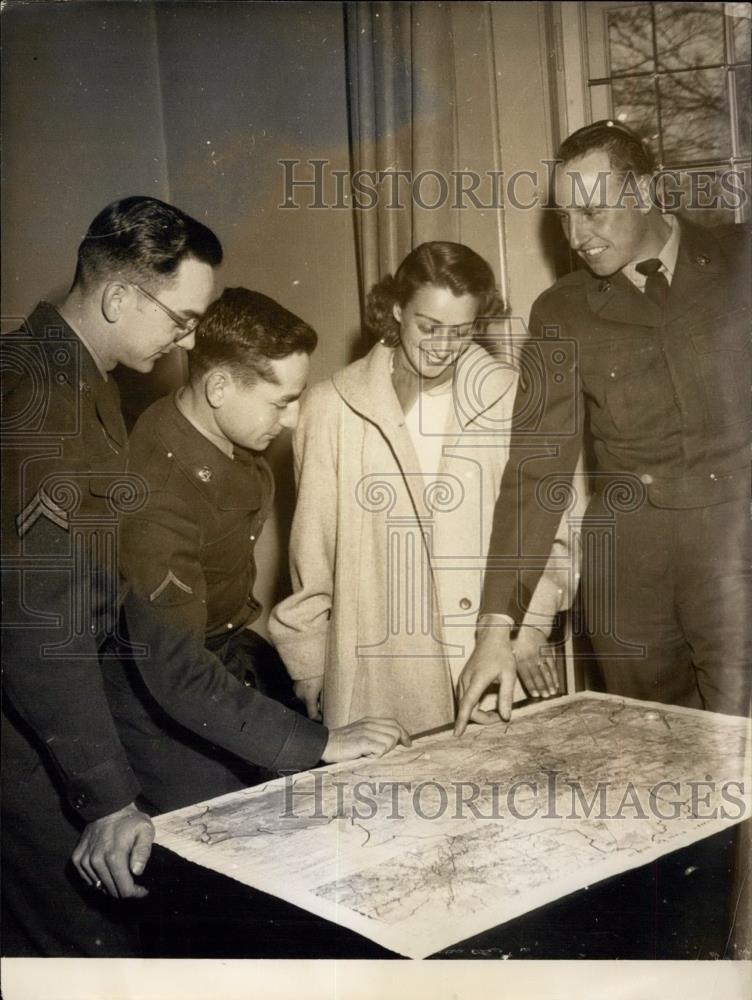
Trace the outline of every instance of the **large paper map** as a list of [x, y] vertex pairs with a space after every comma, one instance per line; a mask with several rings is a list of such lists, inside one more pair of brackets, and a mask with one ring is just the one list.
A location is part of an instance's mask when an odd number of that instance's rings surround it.
[[599, 880], [646, 863], [746, 818], [750, 812], [750, 728], [743, 719], [584, 692], [517, 711], [510, 723], [471, 728], [459, 741], [448, 733], [415, 742], [384, 757], [313, 770], [166, 814], [155, 821], [158, 843], [184, 857], [352, 929], [402, 955], [418, 959]]

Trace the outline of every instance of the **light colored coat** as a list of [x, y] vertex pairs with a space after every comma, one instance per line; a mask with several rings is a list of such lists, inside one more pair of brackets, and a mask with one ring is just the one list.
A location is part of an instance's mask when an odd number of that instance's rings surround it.
[[[335, 728], [367, 715], [396, 717], [412, 734], [449, 723], [455, 718], [454, 685], [473, 647], [493, 515], [508, 450], [517, 372], [472, 344], [457, 363], [440, 466], [436, 475], [424, 475], [390, 379], [391, 349], [378, 344], [363, 358], [310, 390], [304, 401], [294, 443], [298, 500], [292, 529], [290, 559], [294, 593], [273, 610], [268, 629], [294, 680], [324, 675], [323, 712], [325, 724]], [[549, 626], [554, 615], [569, 606], [576, 583], [565, 543], [560, 537], [529, 608], [528, 619]]]

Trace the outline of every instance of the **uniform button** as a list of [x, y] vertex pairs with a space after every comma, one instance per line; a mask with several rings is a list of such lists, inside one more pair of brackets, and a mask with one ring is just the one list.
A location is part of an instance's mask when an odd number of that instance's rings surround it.
[[173, 453], [172, 452], [168, 452], [166, 457], [169, 459], [173, 457]]
[[226, 627], [227, 629], [231, 629], [233, 628], [233, 624], [230, 622], [231, 623], [227, 623]]
[[252, 534], [249, 536], [249, 540], [253, 542], [254, 541], [256, 536]]
[[95, 624], [91, 624], [90, 627], [90, 632], [93, 634], [95, 634], [97, 630]]
[[653, 477], [649, 474], [642, 474], [639, 478], [642, 483], [646, 485], [650, 485], [653, 481]]
[[712, 472], [709, 476], [710, 479], [712, 480], [716, 480], [717, 476], [713, 473]]
[[468, 610], [472, 607], [472, 603], [470, 599], [464, 596], [459, 602], [460, 608], [464, 610]]

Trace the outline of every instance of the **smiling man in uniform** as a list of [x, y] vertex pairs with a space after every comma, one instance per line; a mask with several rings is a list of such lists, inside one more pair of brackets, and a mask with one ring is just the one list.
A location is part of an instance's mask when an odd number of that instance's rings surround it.
[[130, 470], [143, 478], [147, 493], [142, 507], [124, 518], [121, 533], [121, 568], [131, 591], [123, 605], [130, 641], [145, 646], [146, 654], [106, 665], [106, 686], [114, 716], [149, 811], [166, 811], [254, 784], [270, 776], [364, 755], [380, 755], [408, 737], [393, 719], [366, 719], [331, 731], [295, 710], [290, 679], [274, 648], [249, 627], [262, 612], [252, 593], [256, 576], [254, 548], [273, 500], [273, 477], [262, 453], [284, 428], [294, 428], [317, 336], [308, 325], [267, 296], [242, 288], [229, 288], [209, 307], [196, 332], [196, 345], [189, 357], [189, 382], [175, 394], [157, 401], [142, 415], [132, 432]]
[[140, 788], [120, 744], [102, 686], [101, 661], [117, 636], [117, 515], [134, 484], [126, 475], [127, 439], [117, 387], [110, 373], [119, 364], [146, 374], [161, 355], [193, 343], [193, 330], [212, 297], [215, 270], [223, 258], [220, 243], [209, 229], [176, 208], [152, 198], [135, 196], [112, 203], [95, 217], [80, 246], [73, 287], [59, 307], [43, 302], [34, 310], [21, 330], [2, 337], [3, 393], [3, 823], [3, 954], [12, 956], [119, 957], [141, 953], [127, 919], [128, 907], [116, 898], [142, 897], [146, 890], [134, 881], [148, 861], [153, 833], [151, 821], [134, 803]]
[[[511, 456], [497, 502], [482, 613], [521, 621], [520, 581], [531, 591], [550, 550], [560, 513], [544, 503], [546, 482], [571, 483], [575, 463], [588, 434], [593, 495], [582, 531], [600, 545], [583, 558], [583, 591], [588, 633], [609, 693], [741, 715], [749, 711], [752, 638], [748, 624], [752, 587], [750, 548], [750, 256], [748, 227], [732, 224], [709, 229], [660, 211], [654, 200], [654, 176], [649, 154], [639, 137], [620, 122], [602, 121], [579, 130], [561, 144], [555, 176], [555, 206], [568, 242], [585, 266], [562, 278], [535, 301], [530, 320], [531, 338], [523, 351], [521, 387], [516, 402]], [[479, 643], [463, 674], [457, 733], [464, 730], [485, 687], [501, 677], [502, 713], [508, 718], [515, 666], [506, 625], [481, 617]], [[503, 569], [495, 557], [508, 559]]]

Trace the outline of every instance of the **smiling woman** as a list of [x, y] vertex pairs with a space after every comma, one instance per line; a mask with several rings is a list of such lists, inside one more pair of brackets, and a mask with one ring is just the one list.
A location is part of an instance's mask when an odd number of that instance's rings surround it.
[[[295, 442], [298, 501], [291, 536], [290, 563], [294, 593], [273, 610], [269, 630], [311, 716], [331, 726], [344, 725], [361, 715], [393, 715], [413, 734], [453, 722], [455, 689], [464, 663], [472, 651], [493, 508], [507, 457], [516, 372], [510, 364], [497, 361], [472, 339], [502, 310], [490, 265], [466, 245], [433, 241], [413, 249], [396, 271], [372, 288], [367, 305], [367, 326], [378, 342], [367, 356], [312, 389], [303, 401]], [[530, 603], [530, 621], [542, 626], [535, 647], [545, 644], [554, 614], [569, 604], [567, 573], [549, 575]], [[544, 697], [557, 689], [553, 663], [543, 654]]]

